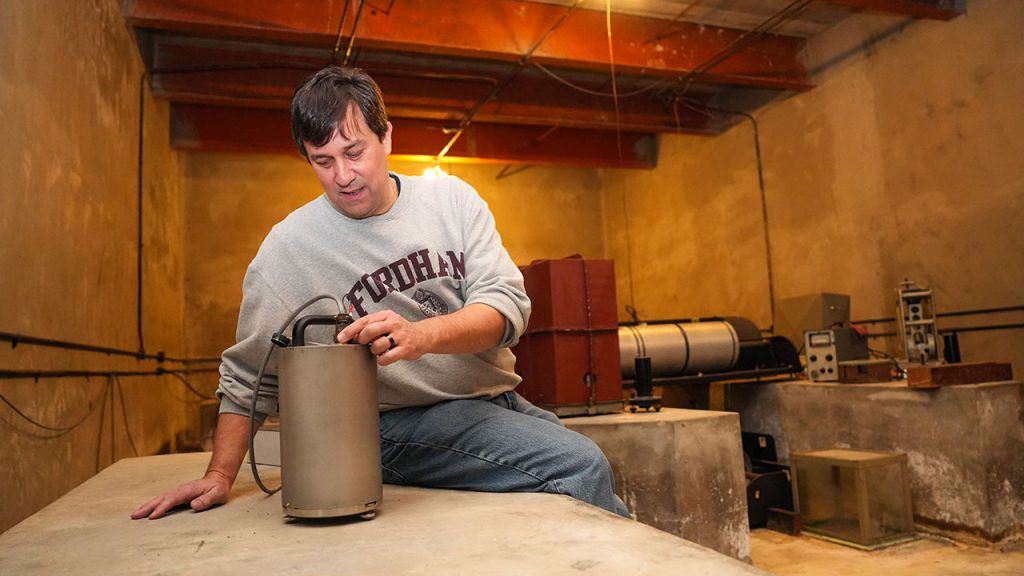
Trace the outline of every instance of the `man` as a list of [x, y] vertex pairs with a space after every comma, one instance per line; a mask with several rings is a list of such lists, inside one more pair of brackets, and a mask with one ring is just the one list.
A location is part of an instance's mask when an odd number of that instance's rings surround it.
[[[627, 517], [629, 513], [614, 491], [609, 464], [598, 448], [586, 438], [563, 427], [553, 415], [533, 406], [513, 391], [520, 379], [513, 373], [514, 358], [509, 350], [525, 329], [530, 310], [521, 275], [503, 247], [487, 206], [471, 187], [455, 177], [417, 178], [387, 172], [393, 132], [378, 87], [364, 71], [330, 66], [311, 76], [296, 92], [292, 104], [292, 129], [297, 146], [312, 166], [325, 194], [289, 215], [271, 231], [246, 272], [236, 343], [223, 354], [218, 392], [221, 402], [214, 450], [205, 476], [156, 497], [133, 511], [132, 518], [159, 518], [175, 507], [189, 504], [197, 512], [226, 501], [247, 449], [249, 412], [256, 373], [272, 332], [303, 302], [318, 294], [342, 295], [357, 320], [338, 335], [338, 342], [368, 345], [379, 361], [379, 397], [383, 478], [386, 483], [487, 491], [538, 491], [567, 494]], [[260, 419], [275, 411], [276, 398], [261, 394], [256, 406]], [[271, 376], [261, 389], [276, 393], [276, 380]], [[330, 309], [313, 307], [306, 313], [331, 313]]]

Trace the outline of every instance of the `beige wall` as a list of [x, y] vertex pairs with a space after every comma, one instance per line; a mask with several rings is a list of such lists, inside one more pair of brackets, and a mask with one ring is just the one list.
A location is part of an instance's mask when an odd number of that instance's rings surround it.
[[[0, 2], [0, 174], [0, 331], [137, 351], [136, 321], [137, 149], [139, 79], [143, 69], [135, 44], [124, 22], [119, 0], [88, 2], [67, 0], [44, 2]], [[6, 405], [0, 407], [0, 531], [5, 530], [116, 460], [133, 454], [125, 424], [138, 451], [149, 455], [170, 444], [192, 419], [179, 383], [167, 377], [121, 377], [119, 387], [108, 388], [107, 378], [0, 379], [0, 394], [40, 424], [62, 429], [85, 419], [67, 434], [44, 430], [25, 421]], [[145, 185], [145, 343], [147, 352], [182, 356], [184, 244], [183, 180], [176, 155], [168, 149], [168, 107], [147, 97]], [[13, 349], [6, 342], [0, 344], [0, 368], [7, 370], [152, 371], [154, 362], [22, 344]]]
[[605, 170], [602, 176], [609, 255], [616, 260], [620, 318], [626, 321], [625, 305], [633, 305], [640, 319], [692, 318], [714, 315], [737, 315], [749, 318], [760, 326], [769, 326], [770, 320], [762, 213], [754, 157], [752, 136], [746, 128], [738, 128], [716, 138], [662, 136], [659, 167], [652, 171]]
[[[776, 298], [823, 291], [852, 294], [854, 318], [891, 316], [897, 283], [905, 275], [934, 288], [940, 311], [1023, 304], [1024, 235], [1018, 232], [1024, 199], [1024, 115], [1019, 111], [1024, 82], [1024, 4], [1013, 0], [971, 0], [969, 14], [950, 22], [915, 22], [842, 60], [838, 55], [900, 21], [880, 18], [843, 26], [810, 43], [811, 63], [839, 60], [816, 78], [818, 87], [759, 112]], [[7, 136], [0, 141], [0, 271], [0, 331], [135, 350], [136, 123], [141, 62], [116, 0], [0, 3], [0, 118]], [[474, 186], [489, 204], [509, 252], [517, 263], [578, 253], [616, 259], [620, 303], [635, 305], [642, 319], [738, 314], [766, 327], [771, 324], [765, 240], [750, 124], [745, 121], [718, 138], [664, 136], [659, 167], [648, 172], [535, 167], [501, 178], [499, 165], [445, 165]], [[287, 213], [320, 193], [308, 167], [296, 157], [205, 154], [180, 155], [167, 149], [167, 104], [147, 98], [144, 204], [146, 350], [181, 357], [217, 356], [233, 339], [243, 271], [269, 228]], [[195, 426], [195, 410], [176, 381], [165, 378], [124, 378], [124, 419], [120, 397], [103, 379], [0, 380], [2, 396], [42, 423], [62, 427], [88, 414], [79, 428], [55, 438], [0, 405], [0, 489], [13, 497], [0, 499], [0, 531], [7, 528], [118, 458], [131, 455], [125, 422], [140, 453], [152, 454]], [[0, 368], [19, 370], [152, 370], [155, 363], [37, 347], [0, 345]], [[960, 341], [968, 360], [1015, 358], [1018, 375], [1024, 370], [1021, 331], [967, 333]], [[419, 174], [422, 165], [393, 161], [392, 169]], [[1020, 322], [1019, 314], [977, 319], [977, 322]], [[216, 376], [204, 375], [199, 384], [209, 390]]]
[[[216, 355], [233, 343], [241, 293], [241, 282], [247, 266], [270, 228], [292, 211], [322, 193], [309, 165], [298, 156], [215, 154], [189, 154], [187, 159], [188, 215], [190, 260], [187, 276], [187, 324], [197, 329], [190, 331], [189, 355], [199, 357]], [[545, 167], [532, 167], [498, 179], [502, 165], [444, 164], [445, 170], [471, 183], [488, 203], [504, 243], [514, 261], [523, 265], [535, 259], [563, 257], [577, 252], [591, 258], [604, 256], [600, 184], [595, 170]], [[428, 164], [391, 160], [389, 169], [411, 175], [420, 175]], [[204, 377], [213, 386], [215, 375]]]
[[[968, 14], [949, 22], [907, 22], [892, 18], [862, 18], [828, 32], [810, 43], [811, 67], [830, 60], [834, 64], [816, 77], [817, 87], [759, 112], [776, 299], [824, 291], [851, 294], [853, 319], [893, 317], [898, 283], [905, 276], [934, 289], [939, 312], [1024, 305], [1024, 161], [1024, 99], [1024, 3], [1013, 0], [971, 0]], [[643, 318], [684, 317], [713, 313], [747, 315], [761, 326], [770, 325], [766, 262], [750, 122], [745, 121], [717, 139], [664, 136], [658, 169], [649, 173], [607, 171], [602, 177], [610, 252], [620, 262], [628, 261], [622, 215], [611, 210], [626, 198], [629, 214], [635, 302]], [[1014, 360], [1017, 375], [1024, 373], [1024, 333], [1020, 329], [961, 334], [961, 346], [966, 360]], [[1022, 322], [1022, 313], [942, 321], [939, 326]], [[629, 277], [621, 276], [619, 293], [628, 293]], [[877, 39], [844, 59], [847, 49]], [[874, 331], [894, 331], [893, 325], [876, 325]]]

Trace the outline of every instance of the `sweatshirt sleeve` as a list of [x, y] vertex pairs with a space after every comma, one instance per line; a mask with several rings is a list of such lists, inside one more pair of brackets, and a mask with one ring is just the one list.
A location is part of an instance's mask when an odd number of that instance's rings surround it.
[[460, 208], [463, 212], [463, 240], [466, 248], [465, 255], [466, 305], [474, 303], [486, 304], [497, 310], [505, 319], [505, 331], [498, 347], [513, 347], [525, 330], [531, 310], [531, 304], [525, 290], [522, 274], [505, 249], [495, 225], [495, 221], [486, 203], [470, 185], [454, 177], [454, 186], [462, 188], [463, 193], [458, 196], [464, 200]]
[[[243, 282], [243, 297], [240, 310], [235, 344], [223, 353], [217, 395], [221, 403], [219, 412], [249, 415], [257, 375], [264, 358], [272, 344], [270, 338], [290, 313], [285, 305], [254, 266], [250, 265]], [[277, 413], [277, 365], [272, 355], [264, 375], [256, 408], [257, 416], [261, 422], [267, 415]]]

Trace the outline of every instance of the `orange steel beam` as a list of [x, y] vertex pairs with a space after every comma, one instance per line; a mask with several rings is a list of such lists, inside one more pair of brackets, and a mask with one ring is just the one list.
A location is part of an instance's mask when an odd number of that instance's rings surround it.
[[[356, 34], [355, 47], [515, 61], [565, 13], [565, 7], [516, 0], [396, 0], [388, 13], [367, 5]], [[332, 48], [344, 3], [327, 0], [306, 0], [300, 11], [292, 4], [271, 0], [174, 0], [125, 0], [125, 17], [132, 26]], [[661, 19], [615, 14], [612, 23], [616, 66], [618, 71], [671, 77], [688, 74], [728, 47], [742, 35], [742, 31], [680, 22], [672, 35], [657, 39], [666, 22]], [[758, 39], [702, 76], [710, 81], [784, 89], [806, 89], [810, 87], [800, 55], [805, 42], [801, 38], [768, 36]], [[603, 12], [577, 9], [536, 51], [532, 60], [549, 65], [607, 70], [609, 61]]]
[[[633, 168], [653, 168], [657, 160], [657, 139], [655, 135], [633, 132], [622, 132], [619, 141], [615, 132], [564, 128], [554, 129], [532, 126], [518, 126], [478, 123], [471, 126], [446, 158], [456, 161], [462, 159], [474, 161]], [[171, 142], [175, 149], [197, 151], [243, 152], [298, 154], [291, 137], [288, 112], [282, 110], [230, 108], [175, 103], [171, 110]], [[429, 158], [450, 139], [443, 124], [427, 120], [394, 119], [393, 156]], [[623, 154], [619, 158], [619, 142]]]
[[[231, 74], [223, 72], [207, 72], [187, 75], [154, 76], [153, 91], [156, 96], [178, 102], [224, 106], [243, 106], [257, 108], [287, 109], [293, 89], [283, 86], [272, 86], [258, 80], [232, 79]], [[500, 100], [485, 105], [475, 119], [481, 122], [596, 129], [608, 129], [617, 123], [611, 103], [575, 103], [539, 102]], [[381, 84], [391, 118], [417, 118], [443, 120], [457, 125], [473, 102], [464, 95], [454, 94], [450, 87], [429, 95], [412, 94], [396, 88], [388, 81], [382, 79]], [[648, 132], [679, 132], [703, 134], [712, 133], [707, 124], [707, 118], [688, 109], [679, 109], [678, 122], [670, 109], [659, 109], [651, 103], [640, 106], [622, 104], [618, 118], [618, 125], [621, 130]]]
[[955, 0], [826, 0], [830, 3], [842, 5], [850, 7], [888, 13], [917, 18], [930, 19], [949, 20], [963, 14], [963, 3]]
[[[295, 86], [320, 66], [324, 60], [309, 56], [289, 54], [269, 55], [247, 50], [180, 44], [165, 38], [156, 40], [151, 74], [153, 94], [177, 102], [264, 108], [287, 108]], [[482, 75], [462, 74], [434, 63], [434, 69], [389, 67], [377, 69], [378, 63], [387, 57], [367, 58], [368, 69], [380, 84], [392, 116], [443, 119], [458, 122], [477, 101], [488, 93], [497, 81]], [[536, 73], [523, 73], [504, 90], [498, 99], [485, 105], [476, 118], [482, 122], [606, 129], [616, 124], [612, 99], [580, 94]], [[619, 128], [626, 131], [708, 133], [707, 118], [686, 109], [679, 110], [678, 120], [668, 105], [654, 100], [647, 93], [635, 98], [623, 98], [620, 102]], [[642, 78], [642, 86], [651, 86], [652, 80]], [[623, 87], [620, 92], [628, 92], [633, 87]]]

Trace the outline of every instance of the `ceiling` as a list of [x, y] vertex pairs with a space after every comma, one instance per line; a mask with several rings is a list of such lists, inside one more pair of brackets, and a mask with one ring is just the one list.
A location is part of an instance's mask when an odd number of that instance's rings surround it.
[[380, 84], [394, 127], [393, 154], [417, 159], [646, 168], [657, 164], [657, 134], [669, 132], [715, 135], [779, 96], [814, 88], [803, 63], [805, 41], [843, 20], [867, 12], [883, 12], [903, 17], [948, 20], [963, 12], [963, 0], [611, 0], [610, 23], [604, 0], [125, 0], [125, 19], [134, 28], [153, 96], [171, 101], [171, 145], [182, 150], [296, 153], [290, 137], [288, 106], [293, 90], [309, 74], [327, 64], [344, 62], [366, 69]]

